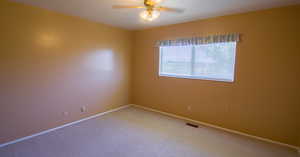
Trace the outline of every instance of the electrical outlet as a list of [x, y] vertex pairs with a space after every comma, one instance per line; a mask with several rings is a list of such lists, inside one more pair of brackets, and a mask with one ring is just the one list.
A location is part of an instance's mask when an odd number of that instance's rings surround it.
[[82, 106], [80, 110], [82, 111], [80, 112], [86, 112], [87, 108], [86, 106]]
[[64, 112], [63, 113], [64, 116], [68, 116], [70, 114], [66, 111]]
[[192, 108], [189, 104], [189, 106], [187, 106], [187, 110], [190, 111], [192, 110]]

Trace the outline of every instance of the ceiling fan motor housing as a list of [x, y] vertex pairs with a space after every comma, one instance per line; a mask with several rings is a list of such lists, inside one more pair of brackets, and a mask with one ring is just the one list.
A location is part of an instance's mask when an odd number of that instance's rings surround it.
[[151, 0], [144, 0], [144, 4], [146, 7], [148, 11], [153, 11], [155, 3]]
[[155, 1], [151, 0], [144, 0], [144, 5], [147, 7], [154, 7], [156, 3]]

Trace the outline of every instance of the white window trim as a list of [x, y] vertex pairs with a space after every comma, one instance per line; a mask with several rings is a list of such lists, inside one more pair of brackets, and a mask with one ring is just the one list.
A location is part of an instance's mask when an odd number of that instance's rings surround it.
[[230, 80], [232, 79], [220, 79], [207, 77], [199, 76], [183, 75], [169, 74], [165, 74], [159, 73], [159, 76], [162, 77], [170, 77], [179, 78], [188, 79], [192, 79], [207, 80], [213, 81], [224, 82], [229, 82], [233, 83], [234, 81], [234, 79]]
[[[159, 47], [159, 66], [158, 73], [159, 77], [172, 77], [176, 78], [191, 79], [209, 80], [211, 81], [226, 82], [233, 83], [235, 80], [235, 75], [236, 71], [235, 67], [236, 59], [236, 50], [237, 46], [235, 45], [236, 47], [234, 53], [234, 60], [233, 69], [234, 75], [233, 79], [223, 79], [213, 78], [201, 76], [184, 75], [169, 74], [165, 73], [161, 73], [162, 69], [161, 71], [162, 65], [161, 66], [162, 59], [162, 55], [163, 55], [162, 51], [162, 47]], [[195, 55], [195, 50], [193, 46], [192, 55], [192, 56]], [[193, 72], [193, 70], [191, 70], [191, 75]], [[190, 65], [193, 66], [193, 63]], [[194, 60], [193, 58], [192, 61]], [[193, 69], [192, 67], [191, 69]]]

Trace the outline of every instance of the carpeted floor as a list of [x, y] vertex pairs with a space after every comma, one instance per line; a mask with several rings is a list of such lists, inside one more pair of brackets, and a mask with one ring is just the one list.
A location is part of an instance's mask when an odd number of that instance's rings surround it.
[[291, 149], [241, 136], [228, 133], [218, 130], [202, 126], [198, 128], [193, 128], [185, 125], [184, 121], [165, 116], [160, 114], [146, 111], [137, 108], [131, 107], [96, 118], [82, 122], [72, 126], [61, 129], [15, 144], [0, 148], [0, 156], [3, 157], [297, 157], [296, 151]]

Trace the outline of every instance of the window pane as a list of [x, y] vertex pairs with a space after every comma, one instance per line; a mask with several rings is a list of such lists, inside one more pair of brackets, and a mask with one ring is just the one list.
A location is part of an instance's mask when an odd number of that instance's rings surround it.
[[161, 52], [160, 56], [161, 58], [160, 73], [163, 74], [167, 74], [186, 75], [190, 75], [191, 71], [191, 53], [192, 47], [188, 46], [174, 46], [172, 47], [161, 47], [160, 52]]
[[235, 42], [231, 42], [229, 43], [220, 43], [203, 45], [195, 46], [195, 58], [194, 71], [193, 75], [198, 76], [209, 78], [219, 79], [226, 80], [233, 80], [234, 76], [234, 70], [235, 52], [236, 44]]

